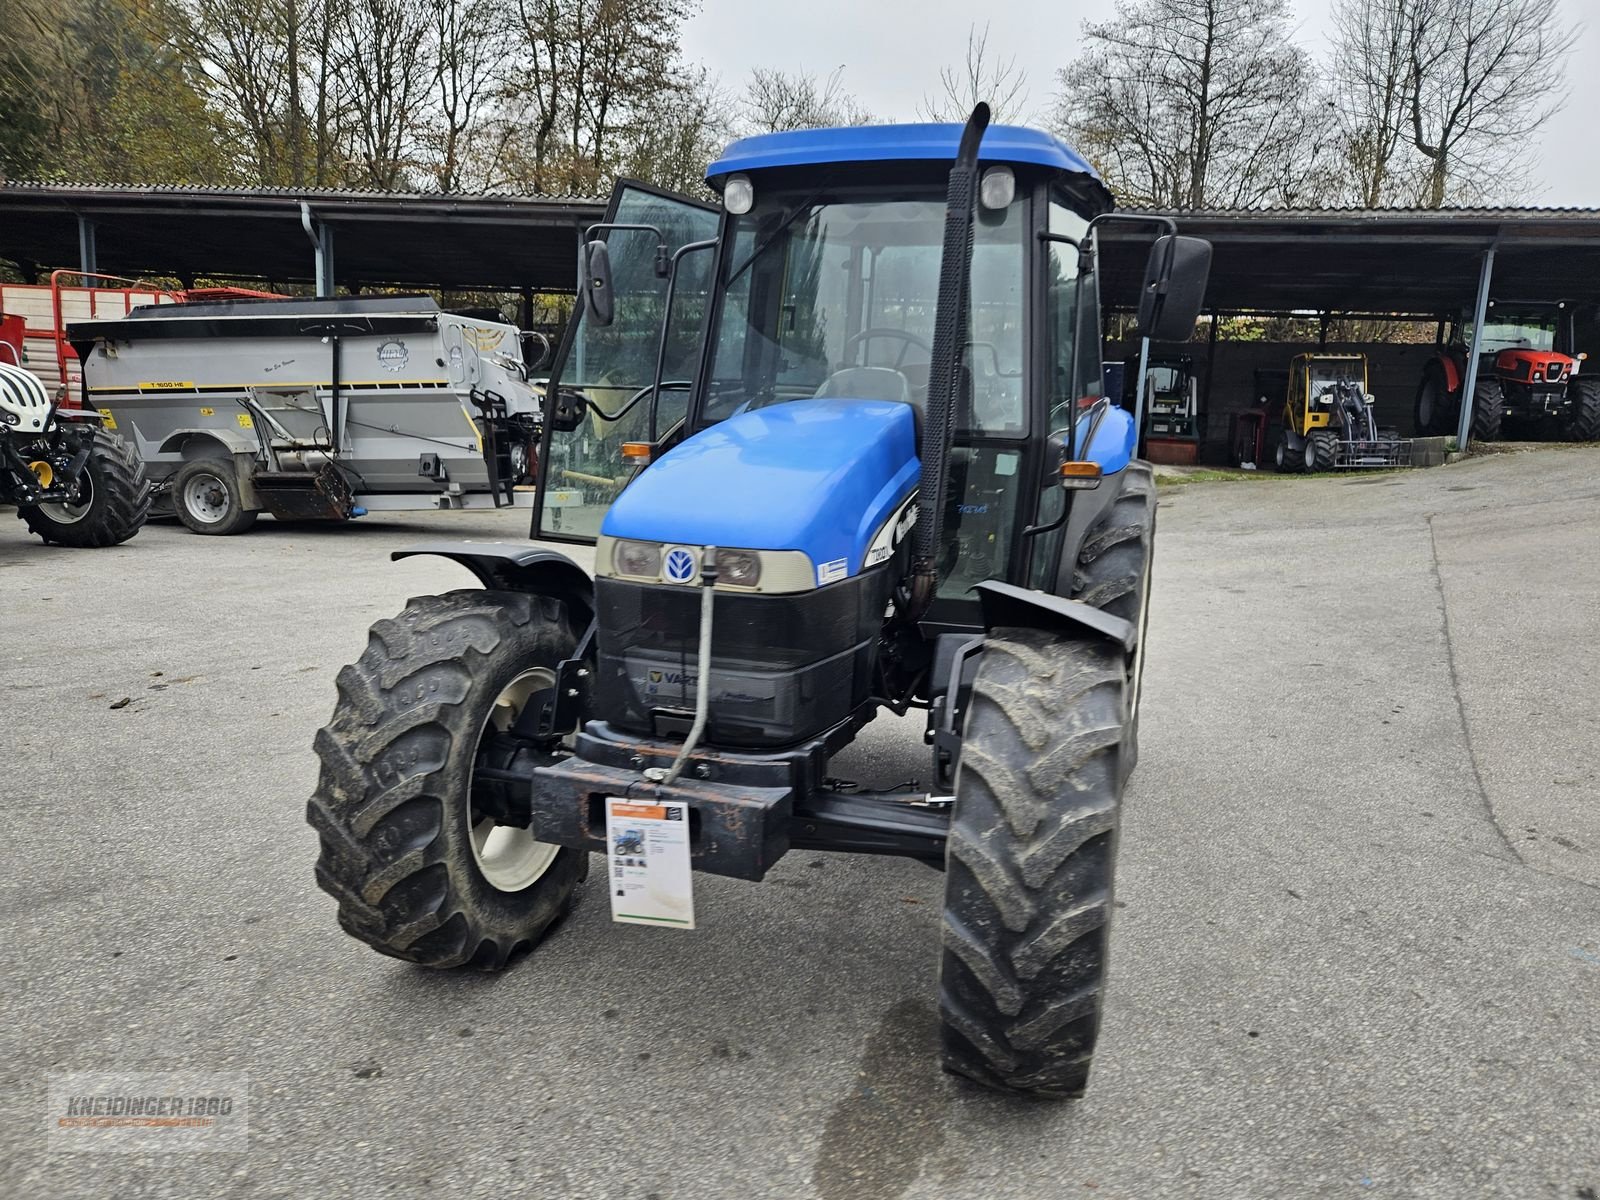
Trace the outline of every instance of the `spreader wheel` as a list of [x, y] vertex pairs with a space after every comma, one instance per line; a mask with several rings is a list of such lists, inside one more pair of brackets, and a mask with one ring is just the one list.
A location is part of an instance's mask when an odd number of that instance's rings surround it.
[[974, 688], [958, 772], [948, 851], [940, 984], [944, 1067], [996, 1090], [1055, 1099], [1077, 1098], [1085, 1088], [1100, 1021], [1127, 730], [1125, 662], [1119, 647], [1030, 630], [998, 629], [987, 641]]

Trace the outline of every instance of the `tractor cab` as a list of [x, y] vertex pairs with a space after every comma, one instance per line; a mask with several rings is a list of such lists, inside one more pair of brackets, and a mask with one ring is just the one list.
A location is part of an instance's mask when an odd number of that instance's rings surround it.
[[[927, 417], [946, 222], [946, 186], [961, 127], [932, 125], [807, 131], [753, 137], [733, 144], [706, 174], [725, 209], [623, 181], [587, 255], [605, 254], [609, 276], [601, 310], [586, 302], [553, 363], [553, 395], [532, 536], [559, 541], [601, 539], [612, 506], [649, 462], [672, 463], [675, 447], [722, 425], [745, 448], [782, 442], [794, 459], [781, 476], [718, 475], [718, 533], [734, 540], [757, 534], [741, 525], [754, 511], [794, 501], [779, 486], [822, 495], [843, 464], [807, 453], [812, 436], [864, 447], [892, 424], [909, 452], [890, 472], [910, 466]], [[1099, 288], [1089, 224], [1112, 207], [1109, 195], [1087, 162], [1048, 134], [993, 126], [983, 140], [942, 526], [941, 571], [933, 619], [955, 625], [978, 624], [974, 584], [987, 579], [1045, 588], [1054, 584], [1065, 499], [1056, 473], [1076, 415], [1078, 450], [1096, 431], [1111, 472], [1132, 453], [1127, 421], [1100, 405]], [[857, 575], [872, 531], [851, 530], [852, 542], [823, 549], [818, 569]], [[880, 502], [893, 508], [913, 489], [908, 481], [877, 480], [893, 492]], [[702, 528], [707, 511], [678, 491]], [[650, 502], [662, 526], [670, 497]]]

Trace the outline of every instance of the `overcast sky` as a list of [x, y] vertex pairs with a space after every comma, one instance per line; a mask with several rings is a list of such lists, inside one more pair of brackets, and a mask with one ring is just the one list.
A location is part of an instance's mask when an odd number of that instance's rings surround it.
[[[1028, 75], [1031, 110], [1037, 115], [1047, 112], [1056, 89], [1054, 72], [1074, 57], [1081, 46], [1081, 22], [1111, 16], [1113, 0], [1004, 0], [984, 6], [945, 0], [807, 0], [779, 5], [773, 0], [702, 0], [702, 12], [688, 23], [684, 39], [686, 56], [707, 65], [730, 89], [741, 85], [753, 65], [806, 70], [824, 76], [842, 65], [842, 84], [881, 119], [915, 120], [921, 98], [937, 89], [939, 66], [963, 60], [969, 24], [990, 23], [989, 51], [1014, 59]], [[1549, 121], [1528, 155], [1530, 186], [1518, 203], [1600, 207], [1600, 137], [1594, 133], [1600, 98], [1600, 18], [1581, 32], [1567, 69], [1572, 88], [1566, 108]], [[1329, 26], [1326, 2], [1291, 0], [1301, 19], [1300, 41], [1321, 58]], [[1564, 0], [1569, 22], [1579, 18], [1594, 0]]]

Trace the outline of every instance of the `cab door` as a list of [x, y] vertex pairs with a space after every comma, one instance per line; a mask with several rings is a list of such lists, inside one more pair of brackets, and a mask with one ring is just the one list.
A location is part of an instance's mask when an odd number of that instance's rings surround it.
[[[656, 442], [684, 419], [690, 384], [698, 372], [714, 254], [708, 251], [686, 254], [678, 261], [671, 313], [666, 312], [669, 278], [658, 273], [659, 249], [665, 243], [669, 257], [683, 246], [716, 237], [720, 207], [629, 180], [619, 180], [613, 191], [603, 224], [647, 226], [651, 229], [605, 229], [599, 234], [607, 241], [612, 271], [614, 318], [610, 326], [591, 325], [580, 301], [557, 349], [546, 386], [545, 419], [531, 536], [540, 539], [593, 544], [607, 509], [637, 470], [621, 456], [624, 442]], [[666, 343], [660, 394], [651, 389], [664, 331]], [[564, 409], [577, 420], [552, 421], [552, 414]]]

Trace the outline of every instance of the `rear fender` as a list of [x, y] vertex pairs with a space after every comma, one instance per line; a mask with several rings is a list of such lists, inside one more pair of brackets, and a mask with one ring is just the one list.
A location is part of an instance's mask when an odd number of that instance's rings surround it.
[[1437, 360], [1443, 374], [1446, 390], [1451, 393], [1455, 393], [1461, 388], [1463, 381], [1463, 375], [1462, 366], [1455, 354], [1448, 352], [1440, 353]]
[[466, 567], [487, 589], [513, 591], [552, 596], [563, 601], [572, 615], [574, 628], [581, 634], [594, 616], [593, 584], [589, 575], [571, 559], [556, 551], [514, 543], [434, 542], [391, 552], [392, 561], [421, 556], [443, 557]]

